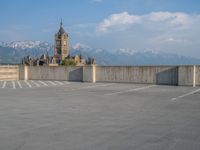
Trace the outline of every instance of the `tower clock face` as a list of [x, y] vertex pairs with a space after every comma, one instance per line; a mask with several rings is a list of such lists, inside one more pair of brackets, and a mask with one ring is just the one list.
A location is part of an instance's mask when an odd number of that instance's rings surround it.
[[60, 41], [56, 41], [57, 46], [58, 45], [62, 45], [60, 43]]

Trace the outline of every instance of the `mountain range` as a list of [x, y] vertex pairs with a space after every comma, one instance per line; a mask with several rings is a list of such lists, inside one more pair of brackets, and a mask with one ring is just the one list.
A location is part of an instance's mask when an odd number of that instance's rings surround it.
[[[71, 47], [70, 48], [70, 54], [71, 56], [76, 55], [80, 55], [80, 54], [86, 59], [89, 57], [94, 57], [96, 60], [97, 64], [102, 65], [183, 65], [200, 64], [200, 59], [173, 54], [168, 53], [164, 52], [146, 51], [137, 51], [130, 49], [119, 49], [115, 51], [106, 50], [106, 49], [93, 48], [83, 44], [77, 44]], [[39, 57], [43, 54], [45, 54], [48, 52], [49, 55], [53, 56], [53, 45], [47, 42], [35, 41], [16, 41], [12, 42], [0, 42], [0, 63], [3, 64], [16, 64], [20, 63], [22, 58], [29, 55], [35, 57]]]

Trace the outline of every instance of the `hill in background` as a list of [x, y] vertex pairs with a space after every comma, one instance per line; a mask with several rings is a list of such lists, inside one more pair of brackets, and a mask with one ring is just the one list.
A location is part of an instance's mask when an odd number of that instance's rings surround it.
[[[84, 58], [89, 57], [94, 57], [99, 65], [185, 65], [200, 64], [200, 59], [172, 54], [162, 52], [146, 51], [136, 51], [129, 49], [119, 49], [114, 52], [109, 51], [109, 50], [93, 48], [87, 46], [82, 44], [78, 44], [70, 48], [70, 55], [79, 55], [81, 54]], [[39, 57], [43, 54], [47, 53], [52, 56], [53, 54], [53, 45], [50, 44], [46, 42], [36, 41], [18, 41], [16, 42], [9, 42], [11, 43], [0, 42], [0, 63], [3, 64], [16, 64], [21, 63], [21, 59], [25, 56], [29, 55], [35, 57]]]

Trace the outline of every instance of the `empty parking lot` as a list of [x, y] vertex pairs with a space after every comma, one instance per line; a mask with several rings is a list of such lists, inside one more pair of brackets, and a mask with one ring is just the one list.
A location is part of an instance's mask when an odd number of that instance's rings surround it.
[[47, 81], [30, 80], [26, 81], [0, 81], [0, 149], [13, 150], [67, 150], [128, 150], [132, 149], [137, 150], [200, 150], [200, 87], [193, 88], [191, 87], [163, 86], [157, 85], [133, 84], [105, 83], [86, 83], [59, 81]]

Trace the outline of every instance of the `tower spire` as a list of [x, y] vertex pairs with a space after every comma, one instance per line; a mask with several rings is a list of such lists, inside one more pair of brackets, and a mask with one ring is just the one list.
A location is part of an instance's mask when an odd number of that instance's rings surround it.
[[61, 17], [60, 27], [64, 26], [63, 25], [62, 19]]

